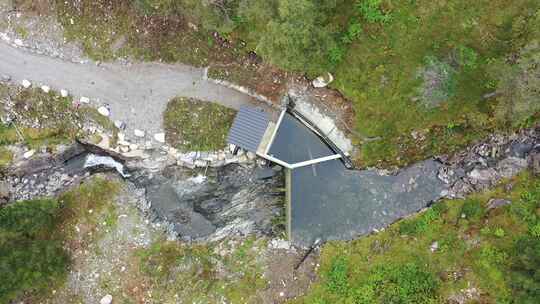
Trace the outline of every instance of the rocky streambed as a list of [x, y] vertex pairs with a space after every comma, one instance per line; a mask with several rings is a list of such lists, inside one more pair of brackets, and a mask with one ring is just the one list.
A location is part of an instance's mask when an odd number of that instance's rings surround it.
[[[255, 160], [240, 164], [230, 164], [222, 166], [189, 168], [176, 161], [163, 161], [154, 166], [148, 166], [148, 159], [127, 159], [96, 147], [77, 143], [70, 146], [59, 148], [57, 153], [38, 153], [31, 159], [19, 158], [6, 172], [0, 184], [0, 195], [4, 202], [29, 199], [46, 196], [54, 196], [97, 172], [110, 171], [123, 173], [126, 183], [131, 184], [138, 197], [138, 208], [152, 221], [166, 227], [171, 238], [199, 241], [217, 240], [236, 234], [245, 235], [253, 233], [271, 235], [282, 232], [284, 223], [284, 184], [283, 175], [279, 166], [269, 167]], [[418, 164], [393, 172], [372, 169], [349, 173], [361, 176], [363, 185], [373, 184], [374, 189], [383, 189], [387, 197], [399, 197], [404, 188], [418, 202], [417, 207], [406, 212], [396, 212], [395, 218], [373, 226], [379, 229], [402, 217], [416, 212], [443, 197], [453, 198], [463, 197], [469, 193], [486, 190], [505, 178], [510, 178], [529, 167], [540, 173], [540, 129], [533, 128], [509, 135], [496, 135], [452, 157], [438, 157], [433, 162], [428, 173], [424, 172], [419, 177]], [[380, 213], [385, 214], [385, 204], [380, 204]], [[424, 189], [436, 184], [438, 189]], [[356, 231], [357, 236], [370, 231]], [[384, 185], [376, 184], [384, 181]]]
[[[125, 181], [137, 192], [139, 209], [146, 215], [148, 219], [165, 226], [171, 238], [206, 241], [218, 240], [231, 235], [260, 233], [266, 235], [275, 234], [280, 225], [279, 219], [283, 217], [283, 176], [279, 167], [269, 168], [255, 161], [238, 164], [230, 164], [218, 167], [190, 168], [167, 162], [158, 163], [162, 167], [157, 170], [155, 166], [148, 167], [148, 161], [140, 159], [126, 159], [94, 146], [76, 143], [70, 146], [61, 147], [56, 154], [39, 153], [30, 160], [21, 159], [8, 169], [3, 182], [4, 193], [9, 192], [9, 201], [25, 200], [48, 196], [54, 196], [98, 172], [109, 171], [122, 175]], [[266, 172], [263, 176], [261, 170]]]

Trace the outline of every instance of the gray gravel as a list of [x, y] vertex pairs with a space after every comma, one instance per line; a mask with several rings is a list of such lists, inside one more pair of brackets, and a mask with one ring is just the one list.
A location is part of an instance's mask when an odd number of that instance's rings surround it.
[[162, 114], [169, 100], [176, 96], [193, 97], [218, 103], [228, 107], [237, 109], [242, 105], [258, 103], [250, 97], [238, 92], [212, 83], [203, 79], [203, 69], [195, 68], [182, 65], [169, 65], [157, 63], [143, 63], [124, 65], [119, 63], [103, 64], [98, 66], [94, 64], [79, 64], [39, 55], [27, 52], [22, 49], [13, 47], [5, 43], [0, 42], [0, 75], [10, 75], [13, 81], [19, 83], [24, 79], [30, 80], [34, 86], [45, 84], [56, 90], [65, 89], [76, 97], [85, 96], [91, 99], [92, 104], [99, 105], [107, 104], [111, 107], [111, 119], [124, 121], [127, 125], [128, 130], [140, 129], [152, 134], [160, 132], [162, 128]]

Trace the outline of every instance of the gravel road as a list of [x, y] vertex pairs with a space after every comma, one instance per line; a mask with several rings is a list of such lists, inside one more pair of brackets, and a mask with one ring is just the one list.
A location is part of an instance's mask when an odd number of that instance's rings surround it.
[[169, 100], [176, 96], [193, 97], [218, 103], [228, 107], [238, 109], [241, 105], [258, 103], [253, 98], [228, 88], [215, 84], [203, 79], [203, 69], [178, 64], [174, 65], [155, 63], [142, 63], [126, 65], [118, 63], [112, 63], [97, 65], [92, 63], [84, 64], [79, 64], [39, 55], [0, 42], [0, 75], [6, 75], [11, 77], [13, 81], [19, 83], [24, 79], [28, 79], [35, 85], [47, 85], [56, 90], [65, 89], [77, 98], [81, 96], [89, 97], [94, 105], [109, 104], [111, 111], [111, 119], [125, 122], [131, 136], [134, 129], [140, 129], [152, 134], [162, 131], [162, 115]]

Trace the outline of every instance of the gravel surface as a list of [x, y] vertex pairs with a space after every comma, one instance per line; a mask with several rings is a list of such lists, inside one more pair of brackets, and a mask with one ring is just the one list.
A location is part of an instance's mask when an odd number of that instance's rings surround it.
[[56, 90], [66, 89], [77, 98], [82, 96], [90, 98], [92, 104], [98, 106], [107, 104], [110, 108], [111, 119], [125, 122], [131, 134], [136, 129], [146, 130], [149, 137], [162, 131], [162, 114], [169, 100], [176, 96], [191, 97], [218, 103], [228, 107], [238, 109], [241, 105], [252, 104], [260, 104], [250, 97], [233, 90], [212, 83], [203, 79], [203, 70], [182, 65], [169, 65], [157, 63], [142, 63], [125, 65], [118, 63], [114, 63], [98, 65], [94, 64], [80, 64], [35, 54], [12, 46], [0, 41], [0, 75], [10, 76], [14, 82], [20, 83], [24, 79], [28, 79], [35, 85], [45, 84]]

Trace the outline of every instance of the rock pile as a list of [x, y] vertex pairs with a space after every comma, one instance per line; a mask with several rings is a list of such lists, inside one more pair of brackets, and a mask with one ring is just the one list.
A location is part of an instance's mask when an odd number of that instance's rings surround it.
[[451, 158], [440, 157], [440, 160], [447, 165], [440, 170], [438, 176], [441, 180], [450, 185], [449, 189], [445, 196], [452, 198], [462, 198], [470, 193], [478, 191], [483, 191], [495, 185], [503, 178], [510, 178], [516, 175], [525, 169], [529, 167], [536, 173], [540, 173], [540, 166], [534, 167], [535, 160], [540, 160], [540, 129], [533, 128], [520, 131], [519, 133], [505, 136], [501, 135], [493, 135], [485, 141], [475, 145]]

